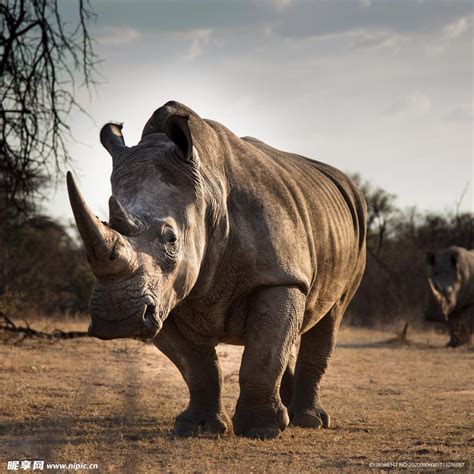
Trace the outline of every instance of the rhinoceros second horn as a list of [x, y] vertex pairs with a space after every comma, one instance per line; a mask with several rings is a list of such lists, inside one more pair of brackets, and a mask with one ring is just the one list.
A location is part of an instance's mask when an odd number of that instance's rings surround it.
[[121, 234], [129, 236], [137, 234], [144, 230], [145, 226], [136, 218], [127, 211], [120, 203], [115, 196], [111, 196], [109, 200], [109, 206], [110, 224], [112, 228], [120, 232]]

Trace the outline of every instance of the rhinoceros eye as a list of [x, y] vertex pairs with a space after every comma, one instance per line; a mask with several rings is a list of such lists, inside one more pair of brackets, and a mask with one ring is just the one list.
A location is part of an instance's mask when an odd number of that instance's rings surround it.
[[178, 241], [177, 236], [174, 230], [169, 227], [166, 227], [163, 233], [163, 241], [167, 255], [171, 257], [175, 257], [178, 253]]

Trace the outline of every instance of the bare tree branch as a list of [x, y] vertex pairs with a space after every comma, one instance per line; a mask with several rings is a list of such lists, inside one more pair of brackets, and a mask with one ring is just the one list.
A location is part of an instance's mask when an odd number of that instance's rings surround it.
[[29, 322], [24, 321], [26, 326], [18, 326], [8, 317], [4, 314], [0, 312], [0, 317], [5, 322], [0, 322], [0, 332], [15, 334], [21, 334], [23, 337], [15, 341], [15, 345], [21, 342], [28, 337], [34, 338], [57, 339], [69, 339], [83, 337], [90, 337], [86, 331], [63, 331], [55, 328], [52, 332], [47, 332], [36, 330], [30, 327]]
[[4, 221], [28, 216], [34, 209], [34, 203], [41, 195], [40, 190], [56, 176], [71, 159], [65, 143], [70, 134], [69, 115], [74, 109], [84, 112], [75, 99], [75, 78], [82, 77], [82, 85], [89, 87], [95, 83], [94, 75], [97, 58], [93, 51], [92, 40], [88, 31], [88, 23], [95, 18], [88, 0], [77, 0], [76, 24], [67, 22], [61, 9], [66, 7], [57, 0], [36, 0], [32, 2], [21, 0], [4, 0], [0, 8], [0, 99], [0, 218]]
[[470, 185], [470, 181], [468, 181], [464, 187], [462, 191], [459, 199], [456, 204], [456, 207], [455, 214], [457, 218], [460, 214], [460, 208], [464, 199], [468, 189]]

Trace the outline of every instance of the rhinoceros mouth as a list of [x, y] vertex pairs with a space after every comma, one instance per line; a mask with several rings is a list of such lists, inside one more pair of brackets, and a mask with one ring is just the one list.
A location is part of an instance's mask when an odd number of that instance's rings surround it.
[[114, 318], [109, 320], [107, 317], [103, 317], [104, 315], [100, 313], [99, 314], [91, 309], [91, 316], [93, 320], [104, 323], [110, 324], [114, 324], [118, 325], [133, 321], [134, 320], [138, 320], [143, 319], [145, 315], [149, 305], [144, 304], [142, 308], [131, 315], [120, 319]]
[[155, 305], [151, 304], [145, 304], [139, 312], [125, 319], [112, 321], [104, 319], [100, 317], [93, 317], [89, 326], [89, 335], [101, 339], [111, 339], [131, 337], [137, 337], [145, 340], [149, 340], [154, 338], [162, 327], [163, 323], [162, 320], [157, 313]]

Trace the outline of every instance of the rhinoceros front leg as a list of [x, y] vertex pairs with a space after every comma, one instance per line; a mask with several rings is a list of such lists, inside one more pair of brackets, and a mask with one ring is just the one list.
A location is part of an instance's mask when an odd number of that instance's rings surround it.
[[456, 347], [467, 344], [470, 344], [472, 329], [474, 318], [474, 312], [472, 307], [469, 307], [449, 315], [447, 324], [450, 336], [450, 341], [445, 345], [448, 347]]
[[175, 419], [174, 432], [179, 436], [194, 436], [203, 433], [218, 435], [222, 435], [231, 430], [231, 423], [222, 406], [221, 396], [222, 386], [222, 377], [215, 348], [211, 346], [193, 344], [182, 336], [171, 317], [165, 323], [153, 342], [178, 368], [187, 384], [190, 395], [190, 401], [188, 407]]
[[289, 354], [301, 327], [305, 305], [305, 296], [297, 287], [272, 287], [259, 291], [251, 300], [246, 324], [245, 347], [239, 376], [240, 392], [233, 421], [235, 434], [256, 438], [265, 439], [277, 437], [285, 429], [289, 422], [287, 410], [281, 400], [279, 390], [283, 374], [288, 364]]

